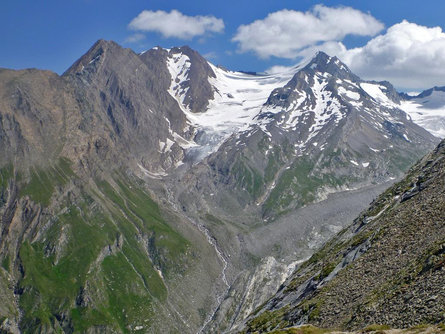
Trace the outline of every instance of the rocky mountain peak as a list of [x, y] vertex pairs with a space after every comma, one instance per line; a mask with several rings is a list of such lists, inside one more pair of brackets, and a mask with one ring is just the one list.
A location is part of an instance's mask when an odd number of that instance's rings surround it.
[[176, 142], [175, 137], [183, 139], [189, 137], [189, 129], [186, 123], [186, 117], [169, 91], [171, 79], [166, 64], [168, 57], [167, 51], [159, 48], [152, 49], [145, 53], [137, 54], [130, 49], [122, 47], [111, 41], [99, 40], [77, 61], [64, 73], [64, 77], [73, 84], [80, 101], [87, 99], [89, 103], [81, 108], [87, 110], [94, 109], [99, 118], [97, 126], [88, 130], [100, 134], [111, 145], [123, 145], [135, 160], [134, 164], [140, 163], [145, 169], [159, 171], [170, 168], [178, 161], [182, 159], [182, 149]]
[[288, 108], [301, 98], [305, 96], [314, 96], [313, 90], [319, 88], [320, 84], [325, 83], [326, 89], [338, 95], [337, 88], [342, 85], [351, 85], [353, 82], [355, 86], [347, 88], [355, 91], [359, 88], [356, 84], [360, 82], [360, 78], [351, 72], [349, 68], [336, 57], [332, 57], [321, 51], [319, 51], [303, 68], [299, 70], [285, 86], [280, 88], [276, 88], [271, 94], [265, 105], [270, 106]]
[[349, 68], [335, 56], [332, 57], [319, 50], [309, 63], [305, 66], [303, 70], [307, 72], [311, 71], [330, 74], [341, 79], [348, 79], [352, 81], [356, 81], [360, 79], [357, 76], [353, 74]]
[[[97, 40], [91, 48], [80, 58], [70, 67], [64, 72], [63, 76], [67, 76], [71, 74], [78, 74], [87, 68], [97, 67], [99, 60], [103, 58], [104, 55], [110, 52], [121, 50], [125, 50], [119, 45], [113, 41], [109, 41], [102, 39]], [[129, 49], [126, 50], [130, 51]]]
[[209, 101], [213, 98], [214, 90], [209, 82], [209, 78], [217, 78], [208, 61], [196, 51], [187, 46], [175, 47], [169, 50], [167, 62], [167, 66], [170, 72], [172, 81], [171, 88], [175, 96], [184, 107], [195, 113], [206, 111]]
[[322, 51], [317, 51], [316, 53], [308, 65], [310, 66], [310, 65], [314, 63], [320, 65], [324, 64], [328, 64], [333, 58], [337, 59], [337, 57], [332, 57]]

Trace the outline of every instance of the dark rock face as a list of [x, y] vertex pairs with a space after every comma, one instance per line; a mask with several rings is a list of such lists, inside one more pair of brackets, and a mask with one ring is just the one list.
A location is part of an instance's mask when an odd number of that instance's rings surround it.
[[[247, 322], [247, 332], [258, 330], [263, 331], [304, 323], [311, 323], [323, 327], [351, 329], [361, 328], [374, 323], [385, 324], [395, 328], [405, 328], [424, 323], [438, 324], [444, 321], [443, 306], [445, 302], [443, 293], [445, 264], [444, 257], [445, 225], [444, 195], [445, 183], [445, 140], [434, 151], [411, 169], [405, 178], [384, 193], [346, 229], [336, 236], [309, 260], [300, 266], [263, 309]], [[349, 256], [358, 246], [362, 249], [360, 256]], [[308, 292], [307, 285], [316, 285]]]
[[[186, 128], [186, 119], [178, 105], [168, 92], [168, 73], [159, 65], [163, 58], [163, 54], [155, 54], [151, 57], [143, 55], [139, 56], [129, 49], [124, 49], [115, 43], [100, 40], [63, 75], [76, 86], [78, 99], [83, 99], [87, 101], [84, 109], [93, 109], [99, 113], [91, 116], [100, 118], [94, 126], [94, 134], [103, 132], [103, 140], [113, 145], [119, 144], [132, 156], [137, 156], [140, 163], [150, 170], [168, 169], [182, 159], [183, 151], [179, 145], [173, 144], [168, 151], [160, 149], [160, 143], [165, 143], [169, 140], [174, 141], [173, 133], [186, 138], [191, 136], [190, 129]], [[110, 134], [109, 128], [113, 130]]]
[[214, 91], [208, 80], [210, 78], [216, 78], [215, 74], [205, 59], [197, 52], [186, 46], [178, 48], [173, 48], [169, 51], [171, 55], [180, 54], [186, 55], [190, 61], [190, 68], [187, 75], [189, 81], [181, 82], [180, 84], [183, 89], [188, 88], [187, 92], [184, 99], [184, 105], [189, 108], [193, 112], [205, 112], [208, 105], [209, 100], [213, 99]]
[[154, 87], [151, 89], [157, 89], [161, 92], [168, 91], [172, 80], [166, 64], [168, 56], [168, 51], [159, 47], [148, 50], [138, 56], [142, 61], [148, 68], [153, 74], [156, 79], [155, 81], [150, 81], [150, 84]]
[[[154, 72], [159, 81], [156, 85], [164, 92], [168, 91], [171, 85], [172, 90], [182, 98], [181, 105], [194, 113], [206, 112], [209, 100], [213, 99], [214, 93], [214, 89], [209, 82], [209, 78], [216, 78], [215, 74], [208, 63], [199, 53], [187, 46], [181, 47], [175, 47], [169, 50], [158, 47], [148, 50], [140, 55], [141, 60]], [[177, 73], [170, 73], [168, 67], [174, 68], [177, 63], [186, 60]]]

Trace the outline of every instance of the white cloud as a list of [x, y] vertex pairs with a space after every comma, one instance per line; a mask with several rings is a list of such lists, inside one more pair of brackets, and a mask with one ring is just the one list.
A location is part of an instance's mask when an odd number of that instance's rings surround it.
[[160, 10], [156, 11], [144, 10], [129, 23], [129, 28], [136, 31], [153, 32], [157, 32], [166, 38], [171, 38], [190, 39], [196, 36], [201, 36], [207, 33], [219, 33], [224, 31], [224, 24], [223, 20], [212, 16], [187, 16], [176, 10], [172, 10], [171, 12], [167, 12]]
[[[310, 46], [294, 54], [305, 59], [313, 57], [317, 50], [323, 51], [332, 56], [336, 56], [351, 68], [354, 73], [367, 80], [388, 81], [400, 89], [409, 90], [421, 90], [435, 86], [445, 86], [445, 34], [440, 27], [427, 27], [403, 21], [392, 26], [384, 33], [371, 39], [362, 47], [347, 49], [342, 42], [332, 41]], [[277, 70], [273, 67], [267, 70], [271, 73]]]
[[341, 42], [337, 42], [331, 41], [318, 45], [310, 46], [298, 52], [298, 57], [308, 58], [312, 58], [317, 51], [322, 51], [329, 55], [334, 56], [334, 55], [341, 59], [342, 61], [346, 62], [346, 55], [348, 51], [344, 44]]
[[350, 7], [337, 7], [333, 8], [317, 5], [311, 11], [305, 12], [290, 10], [283, 10], [272, 13], [262, 20], [257, 20], [249, 24], [240, 26], [232, 40], [239, 43], [239, 52], [254, 51], [261, 59], [273, 56], [292, 59], [296, 57], [303, 48], [325, 42], [334, 41], [341, 41], [346, 35], [373, 36], [384, 28], [383, 24], [372, 16]]
[[289, 71], [294, 67], [292, 66], [285, 66], [279, 65], [275, 65], [265, 70], [266, 73], [271, 74], [275, 74], [284, 73]]
[[134, 43], [139, 42], [145, 39], [145, 35], [140, 33], [136, 33], [136, 34], [131, 35], [126, 38], [125, 41], [127, 43]]
[[207, 59], [208, 60], [213, 60], [218, 58], [218, 54], [216, 52], [212, 51], [208, 52], [204, 54], [203, 53], [203, 57]]
[[383, 80], [388, 80], [396, 86], [408, 89], [428, 88], [435, 85], [445, 85], [445, 34], [440, 27], [431, 28], [404, 21], [390, 27], [385, 34], [380, 35], [370, 40], [365, 46], [348, 50], [340, 48], [335, 54], [349, 66], [351, 70], [366, 79]]

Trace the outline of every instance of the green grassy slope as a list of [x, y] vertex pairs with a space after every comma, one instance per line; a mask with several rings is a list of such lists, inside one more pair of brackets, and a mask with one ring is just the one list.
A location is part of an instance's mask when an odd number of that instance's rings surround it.
[[[19, 246], [18, 254], [9, 253], [2, 256], [2, 273], [13, 272], [18, 265], [20, 276], [16, 289], [18, 293], [18, 304], [22, 312], [20, 326], [23, 333], [48, 332], [83, 332], [89, 329], [111, 332], [146, 332], [151, 325], [155, 314], [159, 319], [159, 313], [166, 312], [163, 305], [167, 297], [167, 282], [187, 272], [193, 253], [193, 246], [165, 221], [158, 206], [139, 182], [123, 173], [116, 173], [111, 177], [84, 182], [71, 170], [69, 160], [61, 160], [51, 168], [31, 170], [28, 176], [14, 174], [12, 166], [1, 170], [1, 194], [5, 192], [11, 182], [18, 186], [17, 200], [27, 199], [41, 209], [38, 226], [38, 233], [32, 238], [24, 238], [24, 242]], [[0, 320], [9, 314], [0, 314]]]

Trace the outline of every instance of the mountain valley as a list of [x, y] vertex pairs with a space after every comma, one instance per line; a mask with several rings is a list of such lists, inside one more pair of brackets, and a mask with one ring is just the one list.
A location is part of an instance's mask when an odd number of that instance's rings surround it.
[[[99, 40], [61, 76], [47, 70], [0, 70], [0, 333], [64, 332], [111, 333], [141, 332], [211, 333], [244, 330], [248, 332], [272, 330], [307, 322], [323, 327], [361, 328], [380, 318], [387, 305], [394, 313], [401, 311], [389, 296], [385, 305], [377, 290], [367, 291], [357, 304], [345, 304], [344, 313], [335, 314], [329, 306], [339, 302], [323, 286], [338, 290], [338, 299], [349, 291], [358, 291], [362, 283], [355, 276], [373, 270], [360, 263], [369, 257], [375, 262], [380, 253], [373, 253], [385, 229], [404, 240], [417, 229], [414, 222], [405, 219], [415, 210], [424, 233], [405, 249], [392, 240], [388, 255], [401, 250], [401, 262], [396, 265], [391, 257], [387, 266], [414, 268], [415, 278], [399, 270], [397, 276], [415, 291], [417, 284], [427, 284], [439, 296], [441, 244], [443, 229], [443, 194], [443, 143], [419, 163], [445, 136], [445, 90], [437, 86], [414, 97], [399, 92], [389, 83], [362, 80], [338, 59], [319, 51], [313, 58], [277, 74], [252, 74], [231, 71], [212, 64], [188, 46], [166, 49], [157, 47], [138, 54], [111, 41]], [[414, 324], [407, 319], [393, 316], [387, 323], [399, 327]], [[388, 212], [395, 212], [406, 227], [406, 231], [393, 224]], [[396, 293], [406, 294], [406, 287], [386, 281]], [[352, 250], [365, 254], [355, 262], [350, 260]], [[424, 321], [444, 321], [425, 312]], [[440, 296], [431, 302], [432, 307], [444, 305]], [[432, 243], [440, 248], [425, 249], [420, 246]], [[350, 318], [352, 306], [361, 309]], [[417, 271], [422, 259], [429, 264]], [[356, 269], [339, 270], [350, 264]], [[301, 284], [311, 285], [310, 294]], [[409, 262], [410, 253], [417, 261]]]

